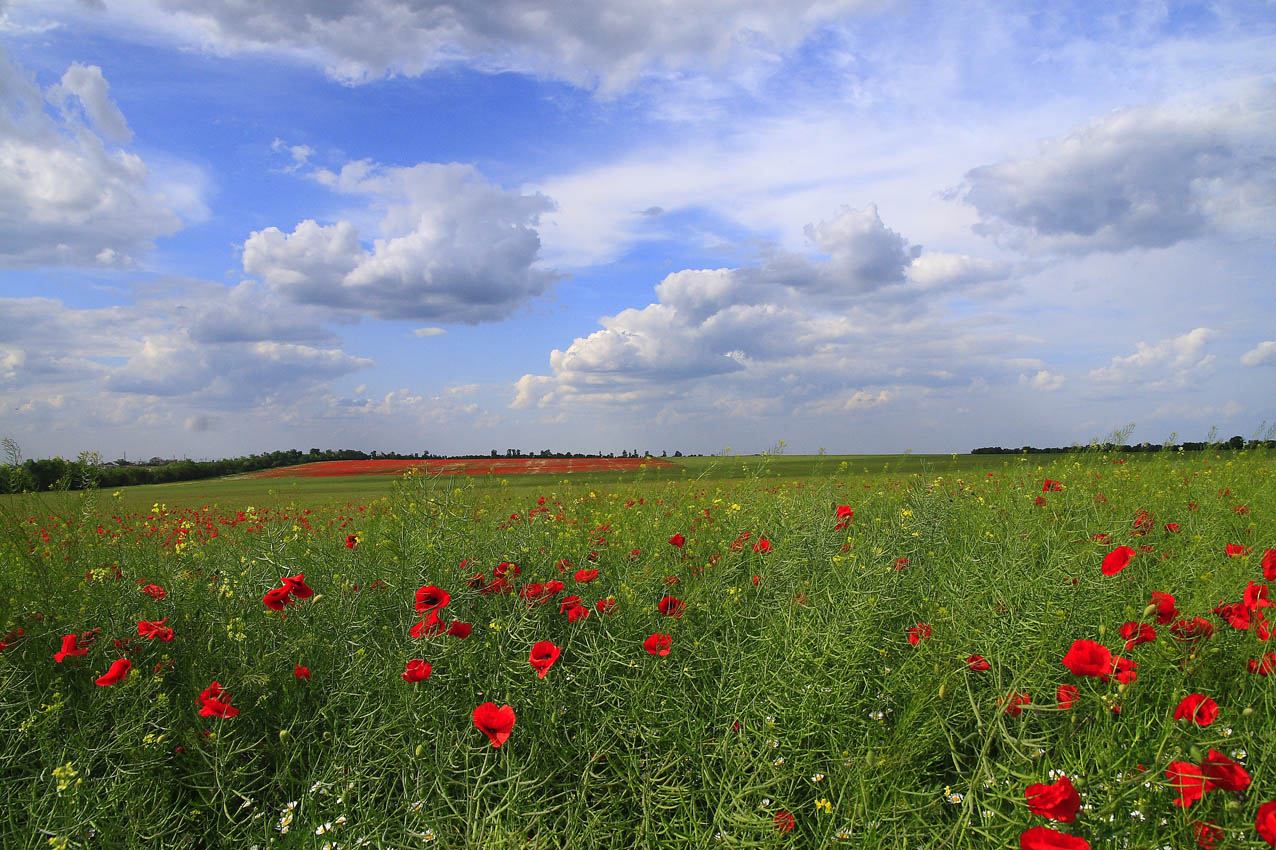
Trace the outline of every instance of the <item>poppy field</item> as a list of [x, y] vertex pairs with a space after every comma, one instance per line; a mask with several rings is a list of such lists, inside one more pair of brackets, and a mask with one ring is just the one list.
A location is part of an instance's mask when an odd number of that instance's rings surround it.
[[908, 474], [864, 471], [831, 462], [819, 475], [627, 479], [579, 477], [512, 488], [484, 478], [409, 473], [367, 504], [126, 507], [120, 496], [99, 492], [6, 500], [0, 544], [0, 846], [6, 848], [516, 848], [595, 847], [1100, 848], [1262, 848], [1276, 845], [1276, 653], [1270, 583], [1276, 581], [1276, 459], [1262, 451], [989, 458], [976, 467]]

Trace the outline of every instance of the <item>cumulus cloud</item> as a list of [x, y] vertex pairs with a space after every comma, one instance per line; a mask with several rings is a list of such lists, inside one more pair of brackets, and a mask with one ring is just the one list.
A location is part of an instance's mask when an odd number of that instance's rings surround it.
[[[515, 385], [514, 407], [541, 410], [587, 405], [621, 407], [652, 406], [748, 409], [756, 416], [768, 409], [828, 413], [830, 403], [841, 412], [867, 411], [926, 388], [966, 381], [965, 368], [1008, 380], [1033, 361], [1006, 359], [1006, 349], [1022, 341], [1012, 333], [986, 326], [982, 319], [948, 322], [934, 309], [933, 291], [910, 280], [909, 269], [926, 254], [882, 222], [874, 205], [858, 210], [843, 208], [835, 217], [805, 229], [818, 254], [809, 257], [778, 251], [765, 252], [757, 264], [732, 268], [683, 270], [670, 274], [655, 287], [657, 302], [600, 319], [602, 328], [549, 355], [549, 375], [526, 374]], [[940, 272], [953, 286], [958, 275]], [[982, 262], [968, 257], [973, 268]]]
[[[151, 248], [154, 239], [177, 232], [187, 218], [201, 210], [202, 182], [189, 166], [174, 167], [160, 180], [141, 157], [113, 144], [127, 143], [133, 136], [125, 118], [110, 96], [101, 68], [74, 63], [56, 84], [44, 91], [0, 49], [0, 266], [68, 265], [128, 266]], [[56, 108], [56, 116], [46, 109], [46, 102]]]
[[1034, 390], [1051, 391], [1061, 388], [1066, 380], [1064, 376], [1051, 373], [1047, 370], [1040, 370], [1031, 376], [1020, 374], [1020, 383]]
[[1252, 367], [1269, 364], [1276, 364], [1276, 341], [1263, 341], [1252, 349], [1241, 356], [1240, 361], [1243, 365]]
[[[775, 64], [777, 52], [790, 50], [824, 23], [888, 5], [884, 0], [800, 0], [780, 6], [760, 0], [689, 0], [673, 10], [658, 0], [639, 0], [622, 4], [585, 4], [556, 0], [502, 0], [480, 3], [447, 3], [436, 0], [300, 0], [247, 7], [237, 0], [133, 0], [109, 5], [95, 16], [117, 12], [123, 22], [221, 53], [264, 50], [279, 52], [321, 65], [333, 77], [351, 84], [397, 74], [415, 75], [461, 61], [489, 70], [529, 72], [613, 92], [648, 74], [668, 75], [706, 68], [720, 70], [743, 63]], [[51, 0], [67, 15], [84, 15], [84, 7], [64, 0]]]
[[1198, 382], [1211, 373], [1216, 356], [1205, 352], [1206, 343], [1217, 334], [1211, 329], [1200, 327], [1176, 337], [1163, 339], [1154, 344], [1138, 341], [1134, 355], [1114, 357], [1109, 365], [1091, 370], [1088, 377], [1095, 389], [1102, 391], [1135, 385], [1154, 390], [1172, 387], [1185, 387]]
[[971, 169], [960, 197], [976, 209], [981, 219], [974, 230], [1015, 246], [1059, 252], [1122, 251], [1137, 248], [1161, 248], [1218, 230], [1246, 235], [1271, 231], [1276, 202], [1276, 142], [1270, 130], [1276, 120], [1276, 88], [1265, 85], [1223, 102], [1185, 102], [1121, 109], [1097, 119], [1067, 135], [1042, 142], [1035, 155]]
[[361, 161], [348, 163], [338, 172], [316, 171], [313, 178], [340, 194], [358, 198], [382, 216], [377, 237], [366, 247], [355, 224], [345, 220], [323, 225], [311, 219], [300, 222], [289, 234], [274, 226], [252, 233], [243, 245], [243, 269], [261, 278], [271, 290], [296, 303], [330, 307], [366, 316], [474, 323], [503, 319], [551, 286], [556, 274], [536, 264], [540, 241], [536, 226], [540, 214], [553, 206], [544, 195], [506, 191], [490, 183], [470, 165], [423, 163], [410, 167], [384, 167]]

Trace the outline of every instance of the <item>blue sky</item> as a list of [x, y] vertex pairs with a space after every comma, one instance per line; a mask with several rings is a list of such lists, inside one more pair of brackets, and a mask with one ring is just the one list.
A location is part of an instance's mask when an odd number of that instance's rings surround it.
[[228, 0], [0, 0], [0, 430], [33, 455], [222, 456], [308, 446], [464, 453], [496, 449], [762, 451], [783, 438], [792, 452], [966, 451], [977, 446], [1084, 443], [1136, 422], [1135, 441], [1257, 433], [1276, 418], [1276, 74], [1276, 7], [1272, 3], [964, 4], [854, 0], [786, 4], [633, 0], [589, 6], [546, 0], [449, 6], [424, 0], [306, 0], [255, 7]]

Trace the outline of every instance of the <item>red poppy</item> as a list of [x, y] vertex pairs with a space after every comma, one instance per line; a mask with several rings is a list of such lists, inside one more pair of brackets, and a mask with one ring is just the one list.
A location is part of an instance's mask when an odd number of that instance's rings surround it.
[[685, 537], [680, 533], [675, 533], [669, 540], [668, 542], [675, 547], [682, 548], [685, 542]]
[[499, 747], [509, 738], [516, 719], [515, 711], [507, 704], [498, 708], [494, 702], [485, 702], [474, 709], [472, 716], [474, 725], [488, 737], [494, 747]]
[[271, 589], [263, 596], [262, 601], [269, 609], [276, 611], [282, 611], [285, 606], [293, 604], [289, 588], [285, 586]]
[[282, 583], [287, 587], [291, 594], [297, 598], [304, 599], [312, 597], [315, 592], [304, 582], [304, 574], [299, 574], [296, 576], [281, 578]]
[[1266, 607], [1270, 607], [1272, 604], [1268, 596], [1268, 587], [1266, 584], [1250, 581], [1247, 586], [1243, 596], [1243, 604], [1250, 609], [1256, 609]]
[[560, 613], [565, 613], [576, 607], [578, 607], [582, 605], [581, 597], [577, 595], [570, 595], [572, 596], [567, 596], [560, 600]]
[[1276, 669], [1276, 652], [1269, 652], [1257, 659], [1251, 659], [1248, 661], [1247, 668], [1250, 673], [1266, 676]]
[[[1134, 682], [1137, 677], [1137, 663], [1130, 659], [1122, 657], [1117, 657], [1113, 659], [1112, 666], [1109, 675], [1116, 679], [1119, 683], [1126, 684]], [[1104, 681], [1108, 681], [1108, 676], [1101, 677]]]
[[174, 637], [174, 633], [172, 629], [164, 626], [168, 618], [157, 621], [140, 621], [136, 624], [139, 637], [145, 637], [151, 640], [158, 638], [163, 642], [171, 642]]
[[432, 671], [432, 667], [422, 659], [413, 659], [406, 662], [405, 671], [400, 675], [405, 682], [414, 683], [428, 679]]
[[142, 592], [157, 600], [160, 600], [166, 597], [167, 593], [165, 589], [155, 584], [149, 584], [141, 588]]
[[1097, 533], [1092, 536], [1092, 540], [1098, 543], [1105, 544], [1109, 543], [1111, 539], [1108, 533], [1100, 532], [1102, 533]]
[[1175, 599], [1171, 594], [1159, 591], [1152, 591], [1149, 606], [1155, 608], [1158, 624], [1166, 625], [1172, 622], [1179, 613], [1175, 603]]
[[1188, 762], [1175, 761], [1170, 763], [1165, 772], [1166, 777], [1177, 790], [1179, 795], [1179, 799], [1172, 801], [1174, 805], [1181, 808], [1188, 808], [1214, 786], [1198, 766]]
[[356, 534], [351, 534], [347, 536], [345, 543], [345, 548], [352, 549], [356, 547], [358, 540]]
[[447, 591], [432, 585], [420, 587], [415, 595], [415, 610], [422, 613], [433, 609], [440, 609], [448, 605], [450, 601], [450, 595]]
[[1068, 684], [1062, 684], [1057, 687], [1056, 697], [1059, 708], [1066, 710], [1071, 708], [1074, 704], [1079, 694], [1079, 689], [1075, 686]]
[[658, 605], [658, 610], [664, 615], [679, 618], [683, 615], [685, 608], [685, 602], [672, 596], [665, 596], [660, 601]]
[[1112, 667], [1112, 658], [1110, 650], [1102, 644], [1091, 640], [1081, 639], [1074, 642], [1062, 660], [1063, 665], [1069, 669], [1074, 675], [1083, 676], [1099, 677], [1108, 675]]
[[848, 520], [853, 520], [854, 512], [850, 505], [839, 505], [836, 509], [836, 518]]
[[1232, 604], [1221, 603], [1210, 611], [1226, 620], [1231, 627], [1238, 630], [1246, 630], [1250, 628], [1252, 618], [1250, 609], [1241, 603]]
[[428, 612], [426, 617], [409, 629], [411, 637], [422, 638], [441, 634], [447, 629], [438, 615], [438, 609], [433, 609]]
[[6, 633], [3, 640], [0, 640], [0, 652], [4, 651], [15, 643], [24, 636], [25, 632], [20, 626]]
[[549, 670], [560, 656], [561, 649], [550, 640], [542, 640], [534, 644], [530, 653], [529, 662], [538, 672], [538, 677], [543, 679]]
[[1106, 576], [1113, 576], [1125, 568], [1136, 553], [1134, 549], [1128, 546], [1119, 546], [1107, 555], [1102, 562], [1101, 569], [1102, 574]]
[[1130, 650], [1139, 644], [1155, 641], [1156, 637], [1156, 630], [1150, 625], [1145, 623], [1127, 622], [1121, 626], [1119, 631], [1122, 638], [1126, 639], [1125, 649]]
[[311, 679], [311, 673], [310, 669], [297, 663], [294, 669], [294, 675], [298, 680], [303, 678], [307, 680]]
[[598, 570], [594, 569], [580, 569], [574, 575], [575, 581], [579, 583], [586, 583], [591, 581], [599, 575]]
[[209, 717], [220, 717], [228, 719], [235, 717], [239, 712], [238, 708], [232, 707], [229, 703], [229, 698], [223, 699], [224, 693], [219, 683], [215, 680], [200, 693], [201, 708], [198, 716]]
[[609, 615], [614, 609], [617, 603], [613, 597], [609, 597], [595, 601], [595, 610], [602, 615]]
[[919, 623], [914, 626], [908, 628], [908, 640], [911, 645], [918, 645], [921, 640], [930, 640], [931, 636], [931, 628], [929, 624], [923, 623]]
[[773, 550], [772, 544], [766, 537], [760, 537], [758, 541], [752, 547], [754, 552], [761, 553], [767, 553]]
[[1251, 776], [1241, 764], [1220, 752], [1211, 748], [1200, 765], [1202, 772], [1208, 781], [1214, 785], [1227, 791], [1243, 792], [1251, 785]]
[[547, 597], [552, 597], [566, 588], [564, 582], [557, 580], [552, 580], [544, 584], [544, 592]]
[[1074, 821], [1081, 804], [1081, 800], [1069, 777], [1063, 775], [1054, 784], [1033, 784], [1028, 786], [1024, 792], [1032, 814], [1038, 815], [1064, 823], [1070, 823]]
[[1270, 581], [1276, 580], [1276, 549], [1265, 549], [1261, 562], [1264, 578]]
[[671, 647], [671, 636], [667, 634], [654, 633], [645, 640], [643, 645], [645, 650], [652, 655], [662, 656], [666, 656], [670, 653]]
[[1202, 637], [1207, 638], [1212, 636], [1215, 631], [1214, 625], [1201, 617], [1196, 617], [1191, 620], [1182, 619], [1174, 623], [1170, 628], [1171, 634], [1178, 640], [1186, 642], [1194, 642]]
[[1165, 523], [1164, 528], [1167, 532], [1174, 533], [1180, 533], [1180, 528], [1179, 524], [1175, 523]]
[[1022, 706], [1031, 703], [1031, 699], [1028, 693], [1012, 693], [1007, 696], [1006, 703], [1005, 713], [1015, 717], [1019, 716], [1022, 712]]
[[69, 634], [62, 637], [62, 649], [54, 655], [55, 661], [60, 664], [66, 657], [76, 657], [86, 655], [91, 641], [80, 644], [80, 634]]
[[1059, 491], [1063, 490], [1061, 482], [1055, 481], [1048, 478], [1044, 482], [1042, 488], [1042, 492]]
[[460, 621], [453, 621], [448, 628], [448, 634], [450, 636], [462, 639], [467, 638], [472, 634], [472, 624]]
[[1037, 496], [1034, 500], [1034, 506], [1041, 507], [1046, 505], [1047, 501], [1044, 496]]
[[1020, 850], [1090, 850], [1090, 844], [1083, 838], [1066, 834], [1041, 826], [1026, 830], [1020, 837]]
[[95, 680], [95, 684], [99, 686], [109, 686], [117, 684], [122, 681], [128, 674], [132, 666], [132, 662], [126, 658], [121, 658], [115, 660], [105, 674]]
[[966, 664], [970, 670], [978, 672], [986, 671], [990, 670], [990, 664], [986, 659], [979, 655], [972, 654], [966, 658]]
[[1270, 845], [1276, 847], [1276, 801], [1268, 801], [1259, 806], [1256, 813], [1255, 828], [1261, 838]]
[[1218, 705], [1213, 699], [1197, 692], [1186, 697], [1178, 704], [1173, 715], [1176, 720], [1186, 719], [1190, 720], [1199, 726], [1208, 726], [1214, 722], [1218, 714]]
[[494, 576], [499, 577], [505, 577], [511, 573], [515, 578], [521, 574], [521, 570], [517, 564], [510, 562], [502, 562], [493, 569]]
[[1246, 547], [1240, 544], [1229, 543], [1225, 547], [1225, 552], [1228, 557], [1239, 557], [1247, 555], [1252, 551], [1252, 547]]
[[899, 571], [910, 565], [910, 559], [906, 557], [898, 557], [894, 563], [894, 569]]
[[774, 819], [775, 827], [782, 833], [786, 833], [792, 830], [795, 826], [795, 817], [789, 812], [783, 809], [776, 812]]
[[1192, 825], [1194, 836], [1199, 847], [1205, 850], [1213, 850], [1216, 843], [1224, 837], [1224, 832], [1212, 822], [1206, 822], [1194, 821]]
[[566, 614], [569, 622], [574, 623], [587, 618], [591, 615], [590, 609], [582, 605], [578, 604], [567, 610]]

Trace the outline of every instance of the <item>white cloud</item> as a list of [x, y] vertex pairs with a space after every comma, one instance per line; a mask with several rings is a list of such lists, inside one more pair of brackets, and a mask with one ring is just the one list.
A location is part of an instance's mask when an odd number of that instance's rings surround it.
[[382, 216], [377, 238], [366, 248], [355, 224], [345, 219], [326, 226], [308, 218], [287, 234], [274, 226], [250, 234], [243, 247], [243, 269], [262, 278], [270, 289], [299, 304], [320, 305], [367, 316], [473, 323], [503, 319], [551, 286], [556, 274], [536, 264], [540, 243], [536, 227], [540, 214], [552, 207], [547, 197], [501, 190], [468, 165], [423, 163], [410, 167], [382, 167], [363, 161], [347, 163], [338, 174], [321, 169], [312, 176], [339, 194], [357, 197]]
[[1252, 367], [1262, 365], [1276, 363], [1276, 341], [1262, 341], [1252, 349], [1241, 356], [1240, 361], [1243, 365]]
[[1020, 374], [1020, 383], [1034, 390], [1051, 391], [1061, 388], [1065, 382], [1065, 376], [1053, 374], [1046, 370], [1039, 370], [1030, 377], [1024, 374]]
[[[66, 265], [128, 266], [149, 250], [154, 239], [174, 233], [183, 226], [183, 220], [201, 207], [202, 181], [190, 181], [192, 167], [172, 168], [159, 179], [138, 154], [107, 145], [107, 141], [126, 142], [132, 137], [126, 120], [110, 97], [107, 83], [99, 67], [73, 64], [58, 83], [45, 92], [0, 50], [0, 266]], [[60, 109], [56, 119], [45, 108], [45, 98]]]
[[412, 334], [418, 338], [424, 338], [446, 334], [446, 330], [438, 327], [421, 327], [413, 329]]
[[1109, 365], [1091, 370], [1088, 375], [1090, 381], [1099, 390], [1136, 385], [1144, 389], [1157, 390], [1173, 387], [1185, 387], [1200, 382], [1212, 372], [1215, 355], [1204, 353], [1206, 344], [1216, 333], [1210, 329], [1201, 327], [1176, 337], [1163, 339], [1154, 344], [1138, 341], [1134, 355], [1114, 357]]
[[975, 231], [1018, 247], [1062, 252], [1123, 251], [1135, 248], [1161, 248], [1216, 231], [1243, 236], [1271, 234], [1276, 211], [1276, 143], [1269, 129], [1276, 123], [1276, 88], [1264, 84], [1228, 99], [1205, 103], [1185, 101], [1122, 109], [1099, 118], [1065, 136], [1043, 141], [1035, 155], [970, 169], [961, 195], [982, 217]]

